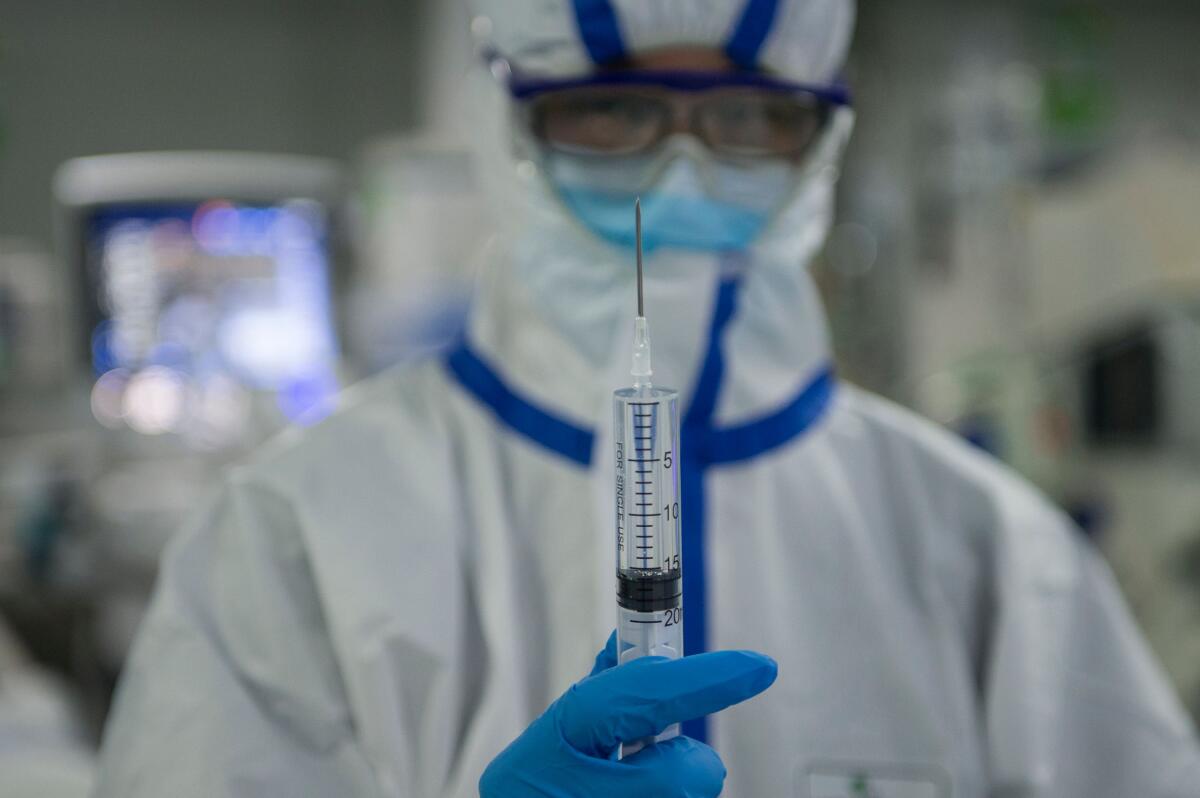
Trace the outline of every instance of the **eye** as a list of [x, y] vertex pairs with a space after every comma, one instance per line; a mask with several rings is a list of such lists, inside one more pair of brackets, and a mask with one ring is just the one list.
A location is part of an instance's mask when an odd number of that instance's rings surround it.
[[730, 127], [736, 127], [757, 123], [760, 116], [760, 104], [748, 102], [737, 98], [721, 101], [715, 107], [716, 120], [722, 125]]
[[665, 117], [661, 104], [650, 98], [626, 92], [606, 91], [581, 91], [546, 97], [534, 106], [533, 132], [548, 145], [566, 150], [603, 153], [632, 151], [649, 145], [655, 140]]
[[644, 126], [653, 124], [658, 116], [649, 102], [637, 97], [597, 97], [577, 101], [564, 112], [575, 116], [579, 123], [600, 126], [616, 134], [636, 131]]
[[789, 156], [799, 154], [812, 142], [821, 126], [824, 116], [819, 106], [810, 102], [804, 97], [795, 97], [755, 91], [732, 91], [715, 95], [703, 108], [703, 132], [707, 142], [713, 149], [731, 154], [751, 156]]
[[734, 95], [719, 98], [706, 105], [703, 114], [704, 134], [710, 145], [716, 148], [753, 149], [766, 146], [771, 136], [771, 121], [766, 113], [762, 102], [754, 98]]

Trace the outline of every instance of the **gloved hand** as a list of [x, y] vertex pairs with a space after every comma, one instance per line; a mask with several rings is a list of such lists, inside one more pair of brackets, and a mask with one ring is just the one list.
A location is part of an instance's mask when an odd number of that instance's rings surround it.
[[773, 684], [778, 668], [771, 658], [749, 651], [716, 651], [671, 660], [647, 656], [616, 668], [615, 633], [597, 659], [591, 675], [571, 687], [489, 764], [479, 783], [480, 798], [524, 798], [529, 795], [550, 798], [631, 798], [638, 795], [659, 798], [714, 798], [721, 792], [726, 771], [718, 755], [709, 746], [684, 736], [653, 744], [624, 759], [614, 759], [619, 744], [654, 736], [671, 724], [707, 715], [752, 697]]

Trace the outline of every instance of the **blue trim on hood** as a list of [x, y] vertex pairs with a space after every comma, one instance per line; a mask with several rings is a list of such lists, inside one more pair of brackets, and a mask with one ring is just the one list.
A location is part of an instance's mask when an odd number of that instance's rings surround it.
[[594, 443], [593, 432], [563, 419], [514, 392], [491, 367], [463, 343], [446, 356], [446, 365], [461, 385], [514, 431], [582, 466], [590, 465]]
[[572, 0], [578, 31], [592, 61], [596, 64], [604, 64], [623, 58], [626, 52], [615, 10], [608, 0]]
[[740, 18], [725, 46], [725, 50], [733, 62], [746, 69], [754, 69], [758, 64], [760, 51], [773, 26], [778, 8], [778, 0], [748, 0], [745, 4]]
[[[735, 277], [720, 281], [714, 304], [706, 353], [689, 405], [681, 424], [682, 438], [679, 455], [681, 465], [682, 545], [683, 637], [685, 656], [708, 650], [707, 565], [705, 556], [706, 518], [707, 513], [704, 479], [707, 463], [702, 459], [703, 447], [701, 443], [711, 429], [711, 422], [724, 372], [723, 331], [735, 313], [739, 279]], [[683, 722], [682, 733], [703, 742], [708, 740], [708, 718], [702, 717]]]
[[724, 368], [721, 333], [736, 311], [736, 298], [739, 281], [737, 277], [721, 280], [717, 290], [706, 353], [688, 409], [681, 422], [683, 427], [699, 429], [709, 427], [715, 407], [718, 391], [723, 378]]
[[752, 459], [786, 443], [806, 430], [822, 416], [835, 392], [836, 379], [832, 366], [825, 364], [805, 386], [795, 398], [778, 410], [754, 420], [730, 427], [705, 429], [694, 443], [701, 449], [696, 454], [700, 461], [709, 465], [727, 464]]
[[625, 71], [602, 72], [570, 77], [555, 77], [525, 76], [515, 73], [507, 86], [514, 99], [525, 100], [547, 92], [593, 86], [654, 86], [686, 92], [699, 92], [728, 87], [747, 87], [785, 94], [805, 94], [832, 105], [849, 105], [853, 102], [848, 87], [842, 82], [826, 85], [800, 83], [757, 72], [723, 72], [656, 70], [629, 70]]
[[[820, 369], [796, 396], [779, 410], [748, 422], [724, 428], [715, 428], [689, 422], [700, 403], [694, 401], [682, 425], [688, 432], [688, 456], [702, 466], [724, 465], [752, 459], [784, 445], [803, 433], [822, 417], [836, 390], [837, 382], [833, 366], [827, 365]], [[514, 392], [493, 369], [465, 343], [461, 343], [445, 357], [445, 365], [461, 386], [509, 427], [532, 441], [581, 465], [590, 466], [595, 438], [594, 432], [564, 419]], [[715, 365], [716, 349], [711, 343], [705, 365], [715, 376], [703, 382], [706, 391], [717, 385], [724, 367]]]

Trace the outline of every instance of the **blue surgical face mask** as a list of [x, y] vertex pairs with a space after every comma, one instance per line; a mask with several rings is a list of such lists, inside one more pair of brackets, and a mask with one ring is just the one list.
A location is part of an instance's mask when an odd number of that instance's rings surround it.
[[636, 197], [641, 197], [644, 249], [648, 252], [660, 247], [712, 252], [745, 249], [758, 237], [795, 185], [794, 167], [785, 162], [767, 162], [759, 165], [723, 164], [684, 153], [673, 156], [650, 185], [640, 189], [648, 165], [642, 159], [607, 157], [603, 158], [553, 154], [543, 162], [549, 181], [570, 211], [595, 234], [619, 246], [632, 247], [635, 242], [633, 204]]

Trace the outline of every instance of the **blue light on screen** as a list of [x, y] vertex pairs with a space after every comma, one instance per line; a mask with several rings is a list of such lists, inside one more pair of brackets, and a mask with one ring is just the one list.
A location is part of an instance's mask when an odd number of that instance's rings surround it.
[[[227, 421], [234, 416], [211, 397], [224, 397], [226, 405], [236, 400], [231, 384], [246, 392], [272, 392], [284, 417], [306, 423], [328, 413], [338, 387], [335, 375], [336, 354], [326, 226], [323, 209], [314, 202], [299, 201], [263, 206], [216, 200], [194, 205], [108, 206], [93, 215], [88, 233], [88, 275], [94, 308], [91, 341], [92, 364], [97, 377], [119, 370], [132, 395], [159, 405], [125, 407], [130, 427], [139, 428], [138, 412], [155, 421], [141, 426], [160, 432], [204, 427], [204, 414]], [[106, 407], [115, 406], [106, 393]]]

